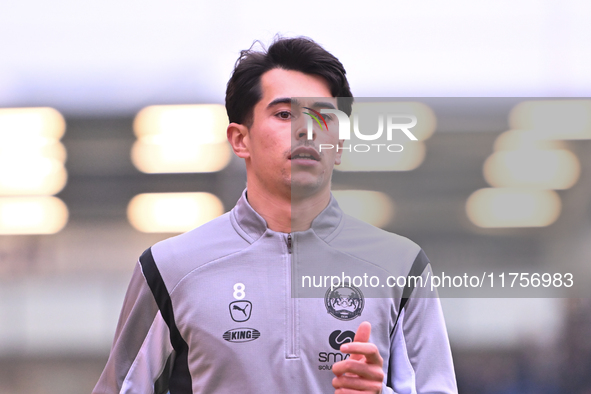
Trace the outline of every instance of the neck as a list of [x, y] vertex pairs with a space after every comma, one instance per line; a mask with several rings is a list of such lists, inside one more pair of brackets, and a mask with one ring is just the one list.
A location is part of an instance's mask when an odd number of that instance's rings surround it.
[[298, 198], [292, 197], [290, 192], [286, 195], [276, 195], [265, 192], [265, 189], [257, 187], [248, 182], [248, 202], [255, 211], [265, 219], [268, 227], [273, 231], [287, 233], [298, 231], [304, 231], [310, 228], [312, 222], [328, 204], [330, 200], [330, 190], [303, 198]]

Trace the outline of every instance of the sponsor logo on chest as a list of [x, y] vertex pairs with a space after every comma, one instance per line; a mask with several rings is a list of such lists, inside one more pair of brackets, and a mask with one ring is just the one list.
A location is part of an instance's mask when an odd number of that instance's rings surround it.
[[258, 330], [250, 328], [237, 328], [226, 331], [223, 335], [223, 339], [229, 342], [247, 342], [255, 340], [260, 337], [260, 333]]
[[[239, 282], [234, 284], [232, 288], [235, 301], [230, 302], [229, 309], [231, 319], [235, 322], [245, 322], [251, 318], [252, 308], [253, 307], [252, 302], [244, 299], [246, 296], [246, 284]], [[248, 342], [253, 341], [259, 338], [261, 334], [257, 329], [244, 327], [239, 327], [228, 330], [222, 334], [223, 339], [229, 342], [236, 343]]]
[[353, 331], [348, 331], [334, 330], [329, 336], [328, 340], [329, 344], [336, 352], [320, 352], [318, 355], [318, 361], [322, 363], [329, 363], [331, 364], [318, 365], [318, 370], [331, 370], [334, 363], [340, 361], [347, 359], [351, 354], [344, 354], [339, 351], [342, 344], [353, 342], [355, 334]]

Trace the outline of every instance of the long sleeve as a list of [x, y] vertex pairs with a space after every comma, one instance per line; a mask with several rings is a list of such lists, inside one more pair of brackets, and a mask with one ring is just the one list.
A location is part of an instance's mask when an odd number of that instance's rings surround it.
[[[427, 260], [426, 265], [421, 275], [424, 281], [422, 286], [416, 286], [406, 304], [399, 313], [398, 323], [391, 341], [391, 346], [388, 382], [388, 386], [384, 385], [382, 393], [413, 394], [424, 394], [428, 393], [447, 394], [457, 393], [457, 387], [451, 351], [444, 319], [439, 298], [436, 293], [431, 291], [427, 278], [432, 275], [431, 268]], [[422, 257], [427, 258], [421, 251]]]
[[105, 368], [92, 394], [139, 393], [154, 393], [165, 392], [171, 358], [173, 350], [170, 340], [169, 328], [160, 313], [158, 306], [142, 272], [139, 261], [134, 270], [124, 301], [110, 355]]

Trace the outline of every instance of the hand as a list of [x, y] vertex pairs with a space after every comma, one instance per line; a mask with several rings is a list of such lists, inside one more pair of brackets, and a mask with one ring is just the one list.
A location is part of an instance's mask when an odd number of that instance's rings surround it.
[[342, 345], [340, 349], [341, 353], [348, 353], [352, 355], [349, 358], [338, 362], [333, 365], [332, 370], [336, 376], [332, 382], [336, 394], [355, 394], [368, 393], [375, 394], [381, 392], [384, 377], [383, 366], [383, 360], [376, 345], [368, 342], [370, 337], [371, 327], [370, 322], [362, 322], [357, 331], [353, 342]]

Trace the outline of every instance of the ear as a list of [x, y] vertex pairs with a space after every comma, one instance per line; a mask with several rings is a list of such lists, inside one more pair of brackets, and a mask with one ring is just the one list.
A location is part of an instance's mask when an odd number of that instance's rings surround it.
[[341, 158], [343, 150], [342, 149], [344, 145], [344, 140], [340, 140], [338, 141], [337, 150], [335, 156], [335, 165], [340, 165], [341, 163]]
[[227, 130], [227, 138], [232, 147], [233, 150], [236, 155], [241, 158], [246, 159], [250, 157], [250, 149], [248, 128], [242, 124], [234, 123], [229, 123]]

